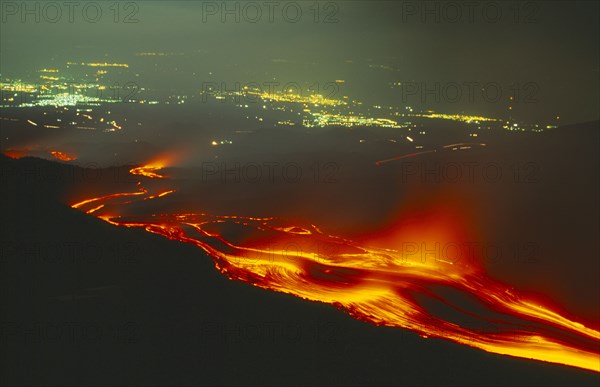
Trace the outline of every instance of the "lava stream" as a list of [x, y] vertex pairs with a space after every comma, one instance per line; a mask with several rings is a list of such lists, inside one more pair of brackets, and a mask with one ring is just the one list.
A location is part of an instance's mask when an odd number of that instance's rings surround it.
[[[440, 259], [414, 260], [404, 252], [387, 248], [375, 247], [322, 232], [316, 225], [289, 225], [279, 219], [202, 214], [127, 215], [127, 204], [144, 200], [158, 200], [174, 190], [150, 193], [138, 183], [139, 191], [120, 193], [85, 200], [71, 205], [117, 226], [138, 227], [171, 239], [195, 245], [210, 255], [219, 271], [231, 279], [243, 281], [262, 288], [294, 295], [309, 300], [330, 303], [358, 319], [374, 324], [410, 329], [425, 337], [442, 338], [495, 353], [563, 364], [600, 372], [600, 332], [520, 294], [509, 286], [489, 278], [480, 265], [457, 264]], [[155, 172], [160, 168], [151, 166], [131, 169], [130, 173], [152, 178], [164, 177]], [[242, 231], [230, 234], [244, 236], [234, 240], [226, 237], [231, 230]], [[428, 238], [439, 238], [441, 234], [436, 234]]]

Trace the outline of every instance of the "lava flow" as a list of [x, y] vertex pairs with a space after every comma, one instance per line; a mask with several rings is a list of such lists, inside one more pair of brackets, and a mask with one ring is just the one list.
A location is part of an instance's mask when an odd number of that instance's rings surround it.
[[[174, 190], [150, 193], [139, 182], [137, 191], [114, 194], [85, 200], [72, 205], [117, 226], [138, 227], [167, 238], [195, 245], [211, 256], [217, 269], [230, 279], [242, 281], [266, 289], [290, 294], [309, 300], [329, 303], [358, 319], [374, 324], [410, 329], [423, 337], [442, 338], [495, 353], [562, 364], [600, 372], [600, 332], [558, 312], [556, 308], [520, 294], [514, 289], [487, 276], [476, 258], [470, 262], [455, 262], [437, 256], [415, 259], [414, 251], [385, 248], [328, 234], [314, 225], [293, 225], [276, 218], [257, 218], [238, 216], [223, 216], [200, 213], [132, 215], [127, 213], [129, 203], [163, 197]], [[433, 227], [416, 223], [411, 231], [394, 234], [398, 241], [409, 240], [419, 233], [421, 239], [443, 243], [452, 241], [456, 224], [449, 225], [442, 217]], [[131, 169], [130, 173], [150, 178], [160, 178], [157, 165]]]
[[77, 157], [69, 153], [61, 151], [57, 151], [55, 150], [50, 152], [53, 157], [58, 160], [65, 161], [73, 161], [77, 159]]
[[131, 169], [129, 172], [134, 175], [144, 176], [150, 178], [163, 178], [166, 177], [155, 172], [161, 169], [162, 169], [162, 166], [148, 165], [148, 166], [136, 167]]

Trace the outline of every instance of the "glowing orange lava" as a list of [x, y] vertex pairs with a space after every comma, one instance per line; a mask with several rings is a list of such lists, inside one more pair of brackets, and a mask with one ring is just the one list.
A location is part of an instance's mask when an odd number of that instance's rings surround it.
[[150, 162], [143, 166], [132, 168], [129, 172], [134, 175], [142, 176], [155, 179], [161, 179], [166, 177], [155, 172], [165, 168], [169, 164], [173, 162], [174, 158], [176, 157], [175, 154], [166, 154]]
[[137, 167], [133, 168], [129, 171], [131, 174], [148, 177], [149, 178], [163, 178], [166, 177], [155, 172], [163, 168], [159, 166], [147, 165], [148, 166]]
[[[221, 216], [202, 213], [127, 215], [127, 204], [142, 200], [157, 200], [172, 191], [150, 193], [138, 183], [139, 191], [120, 193], [82, 201], [72, 205], [117, 226], [138, 227], [167, 238], [195, 245], [211, 256], [217, 269], [228, 278], [245, 282], [265, 289], [291, 294], [304, 299], [328, 303], [358, 319], [369, 323], [409, 329], [425, 337], [437, 337], [495, 353], [562, 364], [600, 372], [600, 332], [568, 316], [562, 315], [549, 305], [544, 305], [487, 276], [476, 257], [459, 261], [451, 259], [440, 250], [429, 249], [426, 255], [416, 253], [416, 240], [448, 246], [463, 239], [460, 228], [443, 216], [403, 224], [383, 237], [397, 241], [395, 245], [381, 247], [380, 241], [356, 241], [328, 234], [312, 224], [301, 225], [288, 223], [276, 218], [257, 218], [238, 216]], [[153, 178], [157, 169], [134, 169], [131, 173]], [[224, 235], [238, 235], [237, 239], [227, 239]]]
[[77, 159], [76, 156], [73, 155], [65, 152], [59, 151], [52, 151], [50, 152], [54, 158], [63, 161], [72, 161]]

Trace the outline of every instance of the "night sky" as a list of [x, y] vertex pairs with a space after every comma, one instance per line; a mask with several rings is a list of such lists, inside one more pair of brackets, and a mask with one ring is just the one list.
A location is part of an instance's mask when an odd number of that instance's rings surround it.
[[[341, 92], [363, 100], [386, 105], [408, 105], [447, 113], [460, 112], [497, 115], [506, 113], [508, 97], [518, 90], [522, 99], [514, 108], [513, 114], [520, 120], [551, 122], [558, 115], [562, 124], [590, 121], [598, 118], [599, 46], [598, 3], [592, 1], [498, 2], [490, 5], [462, 6], [457, 11], [443, 2], [345, 1], [331, 3], [321, 2], [317, 16], [313, 2], [298, 2], [283, 11], [285, 3], [273, 7], [271, 23], [268, 8], [262, 5], [260, 19], [252, 7], [239, 2], [238, 23], [235, 15], [224, 13], [220, 2], [175, 2], [143, 1], [127, 7], [122, 2], [118, 13], [102, 2], [102, 15], [93, 23], [96, 8], [87, 8], [87, 20], [81, 5], [73, 10], [73, 23], [69, 23], [68, 10], [64, 6], [56, 24], [44, 20], [56, 17], [54, 9], [42, 10], [39, 23], [29, 14], [22, 23], [20, 11], [3, 7], [1, 77], [23, 77], [40, 68], [71, 61], [118, 61], [128, 63], [147, 84], [193, 87], [207, 81], [228, 82], [325, 82], [341, 78], [347, 81]], [[411, 82], [431, 88], [438, 82], [442, 87], [455, 83], [462, 85], [463, 98], [454, 101], [454, 90], [449, 90], [437, 101], [431, 95], [423, 102], [419, 94], [403, 96], [403, 90], [389, 87], [393, 82]], [[502, 94], [497, 100], [493, 89], [485, 100], [476, 85], [473, 101], [468, 99], [465, 83], [479, 85], [494, 83]], [[184, 53], [173, 62], [166, 58], [134, 57], [135, 52]], [[302, 12], [294, 23], [297, 7]], [[228, 5], [235, 10], [235, 2]]]

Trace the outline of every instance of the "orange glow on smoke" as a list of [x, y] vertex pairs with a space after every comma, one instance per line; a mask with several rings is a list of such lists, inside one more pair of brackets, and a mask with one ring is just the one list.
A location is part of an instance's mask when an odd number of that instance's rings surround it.
[[3, 150], [3, 154], [8, 157], [14, 159], [18, 159], [24, 157], [28, 154], [28, 150], [23, 150], [12, 149], [4, 151]]
[[[223, 216], [201, 213], [127, 215], [127, 204], [142, 200], [157, 200], [174, 191], [149, 192], [138, 183], [139, 191], [121, 193], [85, 200], [72, 205], [117, 226], [138, 227], [167, 238], [195, 245], [213, 258], [216, 268], [227, 277], [269, 290], [291, 294], [304, 299], [331, 304], [357, 319], [373, 324], [409, 329], [424, 337], [437, 337], [495, 353], [562, 364], [600, 372], [599, 344], [600, 333], [570, 316], [562, 315], [551, 305], [547, 305], [487, 276], [475, 251], [469, 251], [457, 257], [456, 247], [469, 240], [469, 232], [459, 217], [441, 208], [431, 210], [424, 216], [418, 217], [421, 211], [405, 212], [401, 221], [380, 232], [360, 238], [349, 239], [327, 233], [312, 224], [295, 224], [275, 218], [257, 218], [238, 216]], [[134, 168], [131, 173], [151, 178], [158, 176], [158, 165], [150, 164], [154, 169]], [[225, 235], [238, 235], [230, 239]]]

